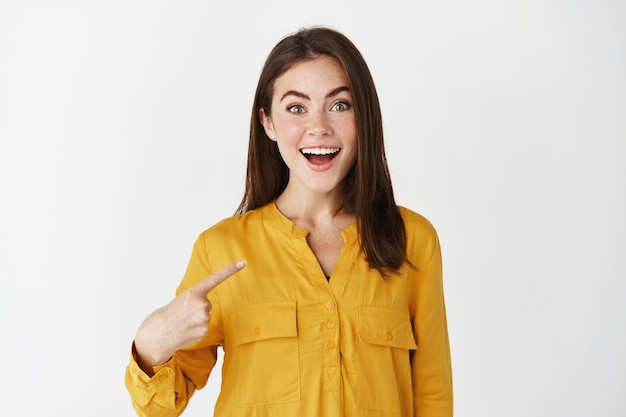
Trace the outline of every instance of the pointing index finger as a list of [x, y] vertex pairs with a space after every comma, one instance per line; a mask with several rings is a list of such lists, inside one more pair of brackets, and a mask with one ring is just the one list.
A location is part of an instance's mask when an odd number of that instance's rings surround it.
[[210, 292], [213, 289], [231, 276], [238, 272], [246, 266], [246, 260], [240, 260], [225, 267], [217, 271], [216, 271], [203, 281], [197, 284], [198, 289], [206, 293]]

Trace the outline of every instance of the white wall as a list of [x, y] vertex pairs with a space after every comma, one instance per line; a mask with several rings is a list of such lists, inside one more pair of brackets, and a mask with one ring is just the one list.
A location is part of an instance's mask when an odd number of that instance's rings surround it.
[[[454, 365], [457, 417], [622, 416], [626, 414], [626, 302], [626, 6], [620, 1], [395, 1], [239, 2], [183, 1], [1, 1], [0, 8], [0, 350], [3, 365], [0, 386], [0, 416], [133, 416], [122, 380], [130, 343], [143, 316], [169, 300], [185, 268], [193, 241], [202, 230], [235, 210], [242, 193], [250, 108], [259, 70], [269, 50], [282, 36], [306, 24], [328, 24], [341, 30], [357, 44], [369, 63], [381, 95], [390, 163], [398, 202], [426, 215], [440, 231], [445, 265], [445, 282]], [[186, 416], [210, 416], [219, 381], [217, 371], [189, 407]]]

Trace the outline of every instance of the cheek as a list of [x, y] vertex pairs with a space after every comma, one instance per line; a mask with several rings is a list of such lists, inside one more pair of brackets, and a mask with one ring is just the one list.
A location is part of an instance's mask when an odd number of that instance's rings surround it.
[[356, 146], [357, 138], [357, 129], [356, 122], [352, 121], [354, 122], [345, 123], [342, 127], [342, 138], [343, 136], [345, 142], [348, 144]]
[[277, 136], [286, 140], [294, 140], [301, 133], [304, 128], [303, 124], [296, 121], [290, 120], [279, 120], [281, 119], [275, 121], [274, 125], [276, 132]]
[[358, 137], [357, 128], [355, 123], [345, 127], [344, 135], [344, 142], [350, 149], [349, 155], [350, 165], [356, 162], [358, 155]]

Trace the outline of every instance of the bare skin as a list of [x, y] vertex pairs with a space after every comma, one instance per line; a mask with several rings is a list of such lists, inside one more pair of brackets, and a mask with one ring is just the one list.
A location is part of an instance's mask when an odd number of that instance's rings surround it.
[[312, 251], [316, 257], [326, 277], [330, 277], [334, 269], [340, 253], [343, 246], [343, 242], [338, 231], [333, 228], [331, 229], [318, 228], [314, 230], [309, 229], [309, 234], [307, 237], [307, 241]]
[[317, 259], [325, 276], [331, 276], [341, 251], [344, 245], [340, 232], [355, 221], [355, 216], [342, 210], [337, 213], [327, 207], [334, 207], [336, 203], [331, 199], [328, 203], [316, 208], [314, 214], [305, 210], [303, 211], [288, 198], [289, 194], [285, 193], [278, 198], [276, 204], [280, 211], [293, 222], [300, 227], [308, 230], [307, 242], [313, 253]]
[[207, 333], [209, 328], [211, 305], [207, 297], [208, 293], [225, 280], [245, 267], [245, 261], [238, 261], [214, 273], [204, 280], [175, 297], [171, 302], [150, 314], [139, 327], [135, 339], [135, 349], [137, 362], [141, 369], [151, 377], [154, 373], [152, 367], [167, 361], [178, 350], [202, 339]]

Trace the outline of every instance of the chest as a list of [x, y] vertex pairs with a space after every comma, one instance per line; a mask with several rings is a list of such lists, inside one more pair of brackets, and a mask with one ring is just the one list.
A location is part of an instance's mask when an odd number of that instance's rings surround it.
[[307, 237], [307, 242], [310, 249], [313, 253], [325, 275], [327, 277], [331, 276], [335, 268], [338, 259], [344, 244], [339, 231], [335, 230], [314, 230], [316, 231], [311, 231]]

